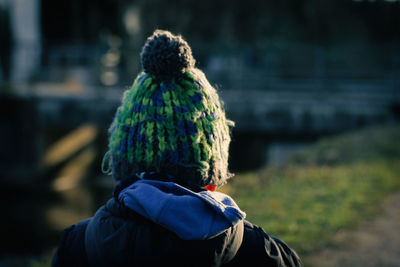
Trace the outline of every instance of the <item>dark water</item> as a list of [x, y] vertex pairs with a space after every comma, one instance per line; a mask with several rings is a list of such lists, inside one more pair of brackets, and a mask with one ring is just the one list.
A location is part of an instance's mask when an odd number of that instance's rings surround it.
[[95, 180], [97, 177], [91, 179], [87, 177], [83, 182], [76, 187], [61, 191], [57, 191], [48, 186], [34, 186], [30, 188], [26, 188], [7, 186], [2, 186], [0, 190], [3, 200], [1, 205], [2, 223], [0, 233], [1, 237], [0, 248], [0, 259], [21, 256], [40, 255], [50, 250], [56, 246], [59, 240], [61, 231], [67, 226], [89, 217], [112, 195], [112, 186], [110, 182], [108, 185], [97, 183], [90, 183], [86, 180]]

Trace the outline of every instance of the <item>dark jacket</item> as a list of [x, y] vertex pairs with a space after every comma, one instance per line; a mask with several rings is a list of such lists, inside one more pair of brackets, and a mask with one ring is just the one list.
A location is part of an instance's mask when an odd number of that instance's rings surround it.
[[302, 266], [300, 260], [296, 253], [280, 240], [269, 236], [259, 227], [244, 220], [244, 214], [229, 197], [224, 194], [202, 190], [193, 191], [171, 182], [148, 180], [133, 181], [135, 183], [123, 182], [117, 186], [113, 198], [97, 211], [94, 217], [71, 226], [64, 230], [58, 249], [53, 260], [53, 266], [162, 266], [166, 265], [181, 266]]

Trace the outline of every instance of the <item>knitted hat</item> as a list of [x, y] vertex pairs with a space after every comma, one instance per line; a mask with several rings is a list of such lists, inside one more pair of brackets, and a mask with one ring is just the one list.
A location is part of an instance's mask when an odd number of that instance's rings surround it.
[[228, 151], [230, 140], [230, 134], [228, 125], [234, 123], [227, 120], [216, 90], [210, 85], [202, 71], [196, 68], [191, 49], [185, 40], [180, 36], [176, 36], [167, 31], [156, 30], [147, 40], [141, 53], [141, 60], [143, 72], [138, 75], [130, 89], [124, 92], [121, 106], [117, 110], [116, 115], [110, 129], [109, 150], [104, 158], [109, 161], [110, 169], [115, 179], [119, 180], [140, 172], [157, 172], [166, 174], [199, 186], [216, 185], [223, 185], [230, 176], [228, 169]]

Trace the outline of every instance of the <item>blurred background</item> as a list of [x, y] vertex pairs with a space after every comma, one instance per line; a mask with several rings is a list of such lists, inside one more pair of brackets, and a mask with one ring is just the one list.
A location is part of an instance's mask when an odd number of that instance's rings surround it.
[[[230, 162], [231, 170], [250, 184], [256, 180], [257, 186], [280, 182], [272, 178], [295, 154], [302, 153], [303, 157], [295, 163], [305, 167], [313, 157], [313, 164], [329, 164], [343, 160], [342, 151], [324, 154], [304, 154], [321, 141], [350, 132], [389, 127], [393, 142], [385, 145], [397, 160], [399, 151], [389, 149], [396, 146], [400, 111], [400, 0], [339, 0], [335, 1], [301, 0], [262, 1], [216, 0], [191, 1], [187, 0], [97, 0], [0, 0], [0, 183], [1, 189], [0, 264], [25, 264], [51, 254], [58, 242], [61, 229], [89, 216], [110, 197], [114, 183], [112, 178], [101, 173], [101, 160], [107, 148], [107, 130], [124, 90], [128, 89], [141, 68], [139, 55], [145, 40], [156, 29], [164, 29], [183, 36], [191, 46], [199, 68], [205, 72], [210, 82], [217, 87], [226, 106], [227, 116], [235, 122]], [[366, 136], [351, 143], [360, 145], [351, 151], [355, 158], [370, 141], [392, 140], [385, 133], [372, 131], [373, 139], [366, 132]], [[305, 254], [313, 253], [319, 246], [301, 247], [301, 241], [293, 240], [294, 247]], [[261, 210], [248, 213], [249, 219], [262, 220], [266, 213]], [[279, 236], [283, 233], [260, 220], [261, 225]], [[240, 199], [246, 194], [226, 188]], [[332, 233], [336, 232], [350, 223], [333, 227]], [[398, 189], [396, 181], [388, 190]], [[301, 224], [301, 219], [290, 223]], [[259, 195], [265, 199], [265, 192]]]

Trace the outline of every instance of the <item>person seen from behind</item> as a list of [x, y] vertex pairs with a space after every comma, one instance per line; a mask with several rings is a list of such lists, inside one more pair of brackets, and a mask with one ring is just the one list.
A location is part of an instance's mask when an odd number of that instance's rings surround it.
[[109, 172], [118, 183], [113, 191], [113, 197], [90, 218], [64, 229], [59, 246], [53, 258], [53, 266], [303, 266], [298, 255], [282, 241], [265, 233], [262, 228], [244, 219], [246, 215], [230, 196], [214, 190], [227, 182], [232, 175], [228, 170], [228, 163], [231, 121], [227, 120], [223, 107], [216, 90], [211, 86], [203, 72], [197, 68], [190, 47], [181, 36], [176, 36], [167, 31], [157, 30], [147, 40], [141, 52], [142, 72], [138, 75], [130, 89], [126, 91], [109, 130], [109, 149], [102, 163], [108, 163]]

